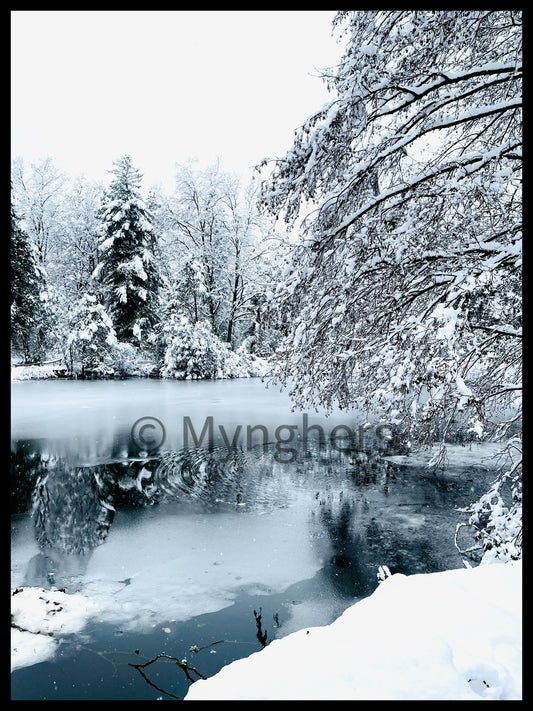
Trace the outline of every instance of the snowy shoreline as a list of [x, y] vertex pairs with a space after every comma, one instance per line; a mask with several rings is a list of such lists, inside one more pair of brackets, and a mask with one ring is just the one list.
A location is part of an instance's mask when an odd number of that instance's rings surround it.
[[[150, 378], [156, 380], [168, 380], [169, 378], [159, 374], [154, 374], [154, 364], [148, 364], [143, 368], [122, 374], [109, 373], [96, 376], [88, 376], [84, 378], [80, 376], [70, 375], [57, 375], [58, 365], [48, 365], [11, 365], [11, 382], [18, 382], [34, 380], [74, 380], [78, 379], [101, 380], [136, 378]], [[258, 377], [263, 377], [267, 372], [270, 365], [265, 359], [255, 358], [249, 362], [249, 368], [242, 366], [232, 373], [220, 373], [215, 379], [232, 379]], [[189, 377], [184, 379], [193, 379]]]
[[[227, 665], [211, 678], [194, 682], [184, 700], [390, 699], [437, 700], [521, 699], [522, 673], [521, 657], [522, 643], [522, 561], [516, 561], [427, 574], [404, 575], [396, 574], [386, 578], [373, 594], [350, 607], [329, 626], [306, 628], [273, 641], [264, 649]], [[98, 613], [97, 606], [86, 596], [34, 588], [12, 589], [12, 670], [53, 658], [63, 635], [82, 630], [87, 621]]]
[[197, 681], [190, 688], [184, 700], [444, 700], [521, 699], [521, 561], [434, 573], [408, 576], [397, 574], [386, 579], [371, 596], [354, 604], [329, 626], [304, 629], [272, 642], [263, 650], [228, 665], [210, 679]]
[[77, 594], [68, 594], [61, 590], [49, 590], [33, 587], [23, 587], [11, 589], [11, 671], [47, 660], [53, 657], [63, 635], [81, 631], [91, 615], [97, 611], [94, 605], [87, 597]]

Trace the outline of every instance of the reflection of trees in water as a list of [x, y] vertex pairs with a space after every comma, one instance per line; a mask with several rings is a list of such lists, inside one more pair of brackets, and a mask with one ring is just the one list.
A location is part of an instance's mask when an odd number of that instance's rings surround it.
[[[68, 466], [65, 461], [45, 458], [41, 463], [31, 497], [35, 537], [40, 551], [29, 563], [25, 584], [45, 586], [60, 584], [64, 577], [82, 574], [85, 569], [92, 550], [104, 541], [113, 519], [114, 508], [108, 503], [100, 482], [92, 470]], [[30, 473], [35, 474], [35, 466]]]
[[329, 555], [323, 569], [323, 574], [338, 596], [342, 598], [362, 597], [370, 593], [375, 587], [375, 580], [370, 577], [368, 570], [364, 532], [360, 526], [361, 508], [365, 505], [360, 501], [344, 498], [337, 501], [332, 499], [319, 503], [318, 521], [321, 528], [326, 534], [331, 547]]
[[37, 481], [33, 496], [33, 519], [37, 543], [42, 551], [58, 549], [67, 554], [86, 554], [103, 541], [112, 522], [114, 512], [112, 506], [107, 502], [101, 483], [93, 470], [85, 468], [70, 468], [62, 462], [58, 462], [48, 470]]
[[94, 466], [75, 466], [65, 457], [48, 456], [41, 441], [16, 443], [11, 460], [11, 509], [14, 514], [31, 511], [39, 552], [29, 563], [25, 585], [59, 585], [68, 576], [75, 576], [83, 573], [94, 548], [105, 541], [116, 509], [134, 506], [143, 506], [179, 499], [217, 502], [226, 497], [238, 505], [243, 497], [244, 479], [253, 481], [255, 477], [246, 477], [248, 470], [246, 458], [238, 451], [231, 452], [202, 449], [164, 453], [154, 457], [132, 460], [124, 442], [117, 443], [115, 452], [121, 460]]
[[336, 596], [342, 599], [351, 599], [364, 597], [372, 593], [378, 585], [377, 573], [379, 565], [387, 565], [393, 573], [411, 574], [418, 569], [422, 572], [429, 572], [440, 569], [430, 542], [422, 535], [391, 526], [386, 522], [381, 523], [376, 516], [369, 516], [375, 508], [371, 507], [364, 493], [358, 493], [349, 497], [329, 497], [318, 502], [318, 509], [314, 516], [315, 528], [319, 530], [328, 545], [326, 560], [321, 573], [326, 584], [332, 588]]
[[324, 579], [324, 584], [332, 589], [339, 599], [352, 599], [369, 595], [377, 586], [376, 569], [371, 565], [368, 555], [365, 522], [368, 518], [369, 503], [365, 493], [369, 487], [374, 490], [380, 486], [385, 486], [393, 473], [390, 465], [378, 453], [358, 451], [338, 461], [329, 459], [329, 466], [337, 467], [337, 481], [339, 477], [339, 467], [346, 467], [347, 476], [345, 480], [346, 488], [339, 493], [330, 491], [317, 492], [316, 498], [317, 508], [313, 514], [315, 538], [327, 542], [328, 546], [325, 563], [321, 573]]
[[[19, 443], [12, 461], [12, 475], [16, 484], [11, 510], [18, 512], [27, 510], [31, 498], [35, 535], [41, 553], [33, 563], [34, 577], [46, 578], [52, 570], [82, 570], [94, 548], [105, 541], [116, 509], [175, 501], [197, 502], [208, 511], [221, 507], [275, 508], [286, 505], [293, 487], [309, 488], [311, 482], [329, 486], [337, 492], [341, 476], [345, 478], [350, 456], [327, 446], [321, 449], [310, 444], [293, 463], [283, 464], [276, 460], [273, 447], [259, 446], [247, 451], [237, 448], [214, 447], [162, 452], [153, 456], [133, 458], [126, 439], [115, 443], [115, 461], [93, 466], [73, 466], [67, 457], [49, 458], [41, 454], [38, 443]], [[367, 573], [365, 533], [361, 527], [360, 505], [347, 497], [336, 507], [320, 506], [320, 520], [334, 551], [326, 567], [326, 573], [341, 596], [364, 595], [375, 582], [374, 571]], [[353, 458], [350, 474], [354, 486], [375, 484], [388, 476], [388, 467], [379, 456], [366, 453]]]
[[411, 532], [410, 538], [408, 531], [405, 536], [396, 528], [391, 528], [389, 524], [384, 525], [378, 521], [376, 517], [372, 517], [366, 527], [366, 533], [369, 556], [375, 559], [379, 557], [376, 564], [385, 564], [394, 573], [400, 573], [408, 575], [417, 572], [423, 573], [436, 571], [441, 569], [426, 531], [421, 536]]
[[25, 512], [31, 508], [33, 492], [38, 479], [46, 469], [46, 464], [41, 455], [42, 442], [38, 440], [26, 440], [18, 443], [11, 453], [10, 494], [10, 506], [12, 514]]
[[[350, 485], [340, 492], [322, 491], [316, 494], [317, 507], [313, 513], [313, 537], [325, 552], [325, 564], [320, 574], [338, 597], [352, 599], [368, 595], [378, 586], [377, 574], [379, 565], [387, 565], [393, 573], [431, 572], [442, 569], [439, 559], [440, 551], [435, 550], [431, 535], [425, 526], [418, 528], [396, 523], [394, 513], [407, 497], [410, 508], [417, 509], [417, 499], [423, 511], [428, 509], [433, 512], [443, 509], [451, 510], [460, 503], [461, 489], [456, 482], [434, 477], [423, 479], [410, 477], [408, 468], [395, 467], [378, 455], [358, 452], [350, 458]], [[403, 498], [395, 498], [403, 491]], [[390, 509], [387, 504], [391, 494]]]

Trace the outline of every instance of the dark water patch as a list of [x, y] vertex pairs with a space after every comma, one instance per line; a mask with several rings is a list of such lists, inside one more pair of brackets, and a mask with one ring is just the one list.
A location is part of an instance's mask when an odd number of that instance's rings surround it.
[[[293, 587], [281, 594], [252, 595], [242, 592], [232, 605], [218, 612], [200, 615], [183, 622], [163, 621], [149, 633], [140, 634], [123, 631], [119, 628], [93, 623], [86, 627], [82, 636], [70, 636], [64, 639], [54, 659], [14, 671], [11, 676], [11, 700], [164, 700], [183, 699], [191, 683], [182, 668], [168, 658], [175, 658], [188, 667], [190, 676], [195, 679], [214, 675], [224, 666], [235, 660], [261, 650], [280, 634], [292, 608], [298, 605], [315, 585], [313, 580]], [[137, 669], [153, 659], [157, 660], [143, 669]]]

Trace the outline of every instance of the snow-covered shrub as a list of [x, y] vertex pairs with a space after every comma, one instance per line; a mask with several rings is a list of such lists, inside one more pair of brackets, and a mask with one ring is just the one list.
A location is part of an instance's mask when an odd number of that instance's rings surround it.
[[229, 347], [225, 346], [226, 352], [224, 355], [224, 360], [221, 371], [220, 377], [231, 378], [248, 377], [250, 373], [247, 360], [236, 352], [230, 350]]
[[166, 336], [166, 350], [164, 358], [164, 365], [161, 373], [163, 377], [181, 379], [210, 379], [220, 377], [229, 350], [212, 331], [206, 322], [192, 324], [184, 315], [169, 324]]
[[222, 373], [220, 377], [229, 378], [254, 377], [260, 377], [266, 373], [268, 368], [268, 364], [265, 360], [247, 352], [239, 348], [234, 352], [225, 344], [227, 351], [223, 367]]
[[485, 519], [485, 524], [479, 531], [477, 535], [482, 544], [483, 550], [482, 563], [503, 562], [520, 559], [522, 555], [522, 486], [520, 480], [512, 488], [512, 501], [510, 505], [506, 504], [499, 490], [499, 482], [495, 482], [491, 488], [474, 506], [474, 513], [470, 519], [476, 521]]
[[[456, 546], [462, 555], [479, 560], [483, 564], [521, 559], [522, 555], [522, 465], [521, 461], [522, 449], [521, 436], [512, 437], [499, 455], [503, 460], [496, 479], [492, 483], [487, 492], [463, 511], [469, 514], [468, 523], [458, 523], [456, 533]], [[458, 537], [463, 528], [472, 529], [474, 540], [473, 545], [463, 549], [458, 542]]]
[[104, 375], [112, 369], [112, 353], [117, 341], [115, 331], [110, 318], [102, 305], [98, 303], [95, 296], [86, 293], [74, 305], [69, 315], [69, 333], [67, 339], [67, 348], [70, 362], [68, 366], [72, 374], [85, 375], [89, 373], [93, 375]]
[[62, 369], [58, 363], [55, 362], [50, 364], [26, 366], [22, 365], [13, 365], [11, 368], [11, 380], [14, 381], [33, 380], [42, 379], [48, 379], [56, 377], [56, 371]]
[[111, 353], [113, 370], [115, 375], [122, 376], [130, 375], [136, 372], [139, 355], [138, 349], [130, 343], [120, 342], [116, 342], [113, 347]]
[[157, 340], [164, 343], [164, 356], [161, 377], [181, 379], [207, 379], [252, 377], [262, 375], [267, 367], [264, 360], [247, 353], [242, 349], [234, 351], [214, 333], [207, 322], [192, 324], [185, 315], [173, 319], [165, 326]]
[[236, 349], [236, 353], [241, 363], [241, 368], [245, 367], [248, 375], [252, 377], [261, 377], [266, 375], [270, 372], [271, 365], [266, 358], [248, 350], [248, 341], [246, 340]]

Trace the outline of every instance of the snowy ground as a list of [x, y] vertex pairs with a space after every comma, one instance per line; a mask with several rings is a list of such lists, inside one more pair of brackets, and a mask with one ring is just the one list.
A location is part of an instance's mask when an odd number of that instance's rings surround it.
[[16, 588], [12, 590], [11, 603], [11, 670], [44, 661], [53, 656], [62, 635], [79, 632], [84, 626], [89, 616], [95, 613], [95, 607], [89, 599], [81, 595], [69, 594], [59, 591], [48, 591], [42, 588]]
[[[271, 365], [266, 359], [248, 355], [245, 360], [232, 353], [228, 363], [227, 371], [220, 371], [217, 375], [218, 379], [233, 378], [263, 377], [269, 370]], [[58, 377], [55, 372], [63, 366], [54, 361], [55, 364], [33, 365], [28, 366], [16, 364], [11, 364], [11, 381], [46, 379]], [[152, 363], [141, 363], [134, 366], [127, 374], [132, 377], [149, 377], [157, 367]]]
[[14, 381], [29, 380], [55, 378], [54, 371], [59, 368], [59, 364], [51, 365], [30, 365], [26, 366], [22, 365], [11, 365], [11, 380]]
[[185, 700], [295, 700], [299, 699], [336, 700], [476, 700], [484, 699], [515, 700], [521, 698], [521, 562], [497, 564], [430, 574], [407, 576], [397, 574], [386, 579], [371, 596], [353, 605], [329, 626], [304, 629], [273, 642], [263, 650], [227, 666], [210, 679], [197, 681], [190, 688]]
[[[198, 681], [191, 686], [185, 700], [381, 699], [388, 700], [430, 700], [521, 699], [521, 599], [522, 565], [520, 561], [421, 575], [407, 576], [396, 574], [386, 579], [371, 596], [353, 605], [329, 626], [306, 628], [270, 643], [264, 650], [230, 664], [210, 679]], [[84, 596], [47, 591], [41, 588], [26, 588], [12, 590], [12, 669], [42, 661], [53, 655], [62, 634], [80, 631], [89, 617], [99, 613], [93, 601]]]

